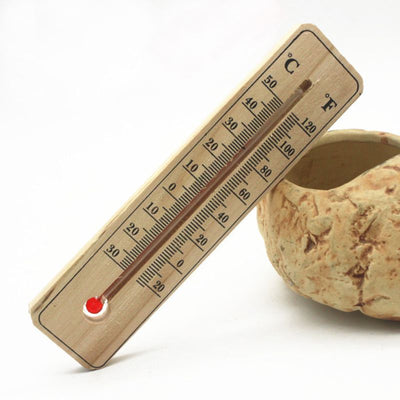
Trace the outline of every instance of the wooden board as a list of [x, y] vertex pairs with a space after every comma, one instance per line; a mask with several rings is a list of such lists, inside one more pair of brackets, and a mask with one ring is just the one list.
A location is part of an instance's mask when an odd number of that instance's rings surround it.
[[[314, 25], [302, 25], [294, 31], [263, 65], [205, 125], [202, 129], [189, 140], [142, 189], [133, 196], [40, 295], [31, 305], [30, 312], [35, 325], [85, 367], [93, 369], [102, 367], [124, 343], [236, 226], [257, 203], [266, 192], [274, 187], [313, 144], [362, 93], [362, 80], [353, 68]], [[106, 314], [100, 319], [88, 318], [83, 312], [83, 306], [88, 298], [106, 293], [109, 286], [127, 270], [134, 273], [109, 300]], [[175, 221], [181, 222], [141, 268], [135, 268], [135, 264], [157, 239]], [[237, 163], [230, 163], [234, 158], [246, 148], [251, 152]], [[212, 182], [226, 170], [231, 168], [217, 186], [211, 188]], [[252, 150], [250, 144], [255, 136], [261, 138]], [[182, 219], [182, 210], [191, 209], [186, 219]], [[207, 194], [193, 207], [202, 192]]]

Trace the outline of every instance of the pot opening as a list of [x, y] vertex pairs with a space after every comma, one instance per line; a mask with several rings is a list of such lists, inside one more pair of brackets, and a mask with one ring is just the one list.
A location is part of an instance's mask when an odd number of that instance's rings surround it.
[[354, 140], [355, 141], [343, 141], [316, 146], [302, 158], [292, 170], [287, 175], [285, 179], [299, 186], [312, 189], [327, 190], [335, 188], [348, 182], [364, 172], [380, 164], [396, 155], [400, 154], [400, 147], [377, 142], [362, 142]]

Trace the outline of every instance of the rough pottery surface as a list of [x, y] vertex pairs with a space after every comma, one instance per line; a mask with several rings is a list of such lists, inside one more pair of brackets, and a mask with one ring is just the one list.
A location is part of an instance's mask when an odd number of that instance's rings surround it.
[[292, 290], [316, 301], [343, 311], [361, 310], [364, 314], [378, 318], [400, 320], [400, 136], [381, 132], [372, 132], [357, 130], [327, 132], [281, 182], [260, 201], [257, 212], [259, 229], [264, 238], [268, 256], [272, 264]]

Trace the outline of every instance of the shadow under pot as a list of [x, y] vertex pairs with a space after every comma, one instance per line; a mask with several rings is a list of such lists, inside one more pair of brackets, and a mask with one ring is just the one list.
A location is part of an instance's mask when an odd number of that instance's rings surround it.
[[275, 188], [260, 201], [257, 211], [259, 229], [264, 239], [268, 256], [273, 266], [291, 289], [299, 294], [336, 309], [348, 312], [358, 310], [369, 316], [384, 319], [400, 320], [400, 136], [387, 133], [357, 130], [327, 132]]

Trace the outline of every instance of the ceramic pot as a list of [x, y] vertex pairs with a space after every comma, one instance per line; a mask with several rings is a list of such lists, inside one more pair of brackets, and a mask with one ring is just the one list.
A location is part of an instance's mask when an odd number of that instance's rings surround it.
[[275, 188], [262, 199], [258, 206], [257, 215], [260, 232], [263, 236], [270, 261], [289, 287], [297, 293], [321, 303], [343, 311], [359, 311], [376, 318], [400, 320], [400, 136], [387, 133], [357, 130], [327, 132]]

